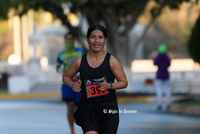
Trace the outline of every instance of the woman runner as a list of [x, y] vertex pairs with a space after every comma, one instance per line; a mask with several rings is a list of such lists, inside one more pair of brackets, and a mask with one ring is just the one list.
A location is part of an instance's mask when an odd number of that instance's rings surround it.
[[[121, 64], [115, 57], [107, 52], [103, 49], [105, 44], [107, 40], [107, 31], [102, 25], [98, 24], [93, 24], [95, 25], [90, 26], [87, 32], [87, 37], [86, 39], [90, 49], [88, 53], [77, 59], [73, 61], [69, 68], [63, 75], [63, 82], [67, 85], [71, 87], [75, 92], [79, 92], [81, 89], [81, 98], [79, 102], [79, 107], [74, 114], [75, 119], [77, 125], [81, 126], [84, 134], [116, 134], [117, 132], [119, 121], [119, 116], [117, 99], [115, 91], [117, 89], [127, 88], [128, 84], [127, 79]], [[80, 77], [81, 81], [73, 82], [72, 79], [77, 72], [80, 72]], [[113, 83], [116, 77], [117, 82]]]

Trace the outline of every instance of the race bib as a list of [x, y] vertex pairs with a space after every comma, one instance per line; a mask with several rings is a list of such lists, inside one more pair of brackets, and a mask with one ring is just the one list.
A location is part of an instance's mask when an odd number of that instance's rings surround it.
[[[85, 84], [86, 90], [87, 98], [96, 97], [102, 96], [110, 93], [109, 92], [108, 90], [102, 91], [98, 89], [100, 89], [100, 85], [98, 84], [103, 82], [102, 78], [98, 78], [100, 79], [87, 79], [85, 80]], [[103, 78], [106, 80], [106, 77]]]

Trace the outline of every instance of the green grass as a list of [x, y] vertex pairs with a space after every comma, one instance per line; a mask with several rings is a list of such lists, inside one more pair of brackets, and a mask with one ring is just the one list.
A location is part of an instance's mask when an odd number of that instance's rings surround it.
[[2, 88], [0, 88], [0, 94], [3, 94], [8, 93], [8, 89]]
[[196, 105], [200, 106], [200, 100], [187, 100], [189, 101], [184, 101], [178, 102], [178, 104], [189, 105], [195, 105], [196, 107]]

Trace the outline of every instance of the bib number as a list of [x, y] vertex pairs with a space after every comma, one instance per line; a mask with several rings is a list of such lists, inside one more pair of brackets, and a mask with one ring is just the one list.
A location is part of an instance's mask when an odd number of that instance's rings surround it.
[[[99, 83], [103, 82], [102, 81], [102, 79], [92, 79], [88, 80], [85, 80], [86, 90], [87, 98], [93, 97], [97, 97], [102, 96], [110, 93], [109, 92], [108, 90], [102, 91], [101, 92]], [[99, 81], [94, 81], [97, 80]]]

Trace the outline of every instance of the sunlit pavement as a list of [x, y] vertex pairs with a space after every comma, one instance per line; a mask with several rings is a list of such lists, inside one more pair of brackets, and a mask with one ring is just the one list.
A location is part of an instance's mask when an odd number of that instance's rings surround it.
[[[0, 134], [69, 134], [70, 130], [66, 118], [66, 108], [65, 104], [58, 99], [34, 99], [32, 100], [0, 100]], [[199, 134], [200, 130], [200, 117], [174, 114], [171, 114], [164, 111], [156, 111], [156, 105], [152, 103], [119, 103], [120, 117], [120, 123], [118, 131], [118, 134]], [[74, 126], [77, 134], [82, 134], [82, 130], [78, 126]]]

